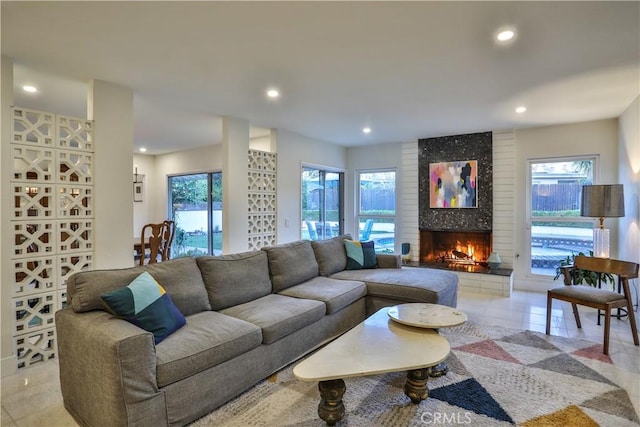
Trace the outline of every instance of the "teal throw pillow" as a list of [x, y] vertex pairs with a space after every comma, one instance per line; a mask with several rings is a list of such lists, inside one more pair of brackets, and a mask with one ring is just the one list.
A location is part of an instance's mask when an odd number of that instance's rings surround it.
[[183, 315], [174, 304], [164, 288], [147, 272], [143, 272], [126, 287], [101, 295], [104, 304], [111, 313], [145, 330], [153, 333], [155, 344], [159, 343], [181, 327], [185, 325], [186, 321]]
[[377, 261], [375, 252], [374, 241], [361, 242], [346, 239], [344, 240], [347, 257], [347, 270], [351, 270], [375, 268], [377, 267]]

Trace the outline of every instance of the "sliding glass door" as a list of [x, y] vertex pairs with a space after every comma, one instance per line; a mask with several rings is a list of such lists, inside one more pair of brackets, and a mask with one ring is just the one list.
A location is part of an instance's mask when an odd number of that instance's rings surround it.
[[222, 253], [222, 172], [170, 176], [168, 180], [170, 217], [176, 222], [176, 232], [172, 248], [172, 257], [196, 256], [210, 254], [217, 255]]
[[343, 231], [343, 212], [342, 203], [344, 191], [344, 173], [311, 167], [302, 167], [302, 190], [301, 235], [303, 239], [322, 240], [340, 235]]

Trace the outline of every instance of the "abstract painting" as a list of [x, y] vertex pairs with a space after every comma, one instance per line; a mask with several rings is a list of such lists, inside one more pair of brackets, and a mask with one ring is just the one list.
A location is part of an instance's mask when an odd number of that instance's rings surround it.
[[477, 208], [477, 171], [477, 160], [469, 160], [467, 161], [460, 161], [433, 163], [429, 164], [430, 188], [430, 208]]

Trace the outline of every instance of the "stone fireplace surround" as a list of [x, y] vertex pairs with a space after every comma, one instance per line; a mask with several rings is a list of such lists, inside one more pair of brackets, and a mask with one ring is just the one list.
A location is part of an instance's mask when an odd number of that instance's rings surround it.
[[[492, 132], [479, 133], [419, 139], [418, 177], [419, 181], [419, 219], [420, 241], [420, 263], [448, 265], [443, 258], [446, 251], [475, 251], [474, 258], [482, 268], [472, 269], [465, 267], [465, 271], [486, 271], [486, 260], [492, 250], [493, 198], [493, 137]], [[478, 208], [429, 208], [429, 194], [431, 185], [429, 173], [429, 164], [433, 163], [466, 160], [478, 160], [477, 190], [478, 194]], [[461, 233], [462, 235], [447, 236], [448, 233]], [[453, 266], [454, 271], [460, 269]], [[473, 245], [472, 249], [466, 248]]]

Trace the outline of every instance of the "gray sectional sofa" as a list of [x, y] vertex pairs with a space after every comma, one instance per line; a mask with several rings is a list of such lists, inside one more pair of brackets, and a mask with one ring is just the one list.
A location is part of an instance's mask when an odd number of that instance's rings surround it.
[[[68, 279], [68, 306], [56, 313], [56, 324], [61, 386], [65, 407], [82, 426], [180, 426], [202, 417], [274, 372], [356, 325], [380, 307], [407, 302], [427, 302], [456, 306], [458, 277], [453, 273], [439, 270], [401, 267], [398, 256], [378, 255], [378, 268], [369, 270], [346, 270], [345, 235], [326, 241], [298, 241], [257, 251], [213, 257], [183, 258], [128, 269], [98, 270], [77, 273]], [[185, 325], [156, 346], [152, 334], [104, 311], [100, 295], [126, 286], [143, 271], [148, 271], [165, 289], [187, 320]]]

